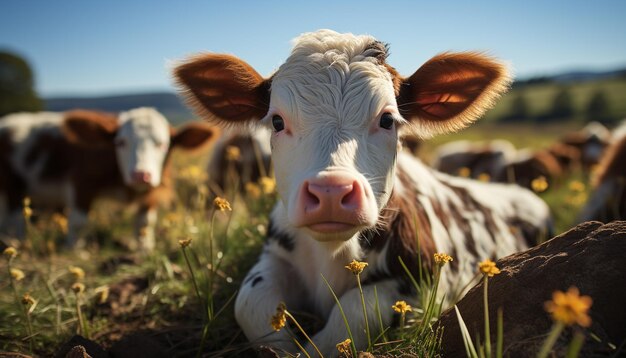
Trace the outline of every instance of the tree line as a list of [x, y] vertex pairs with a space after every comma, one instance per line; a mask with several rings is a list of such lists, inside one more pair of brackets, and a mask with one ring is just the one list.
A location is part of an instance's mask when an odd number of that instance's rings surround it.
[[582, 116], [584, 121], [589, 121], [612, 122], [621, 119], [615, 117], [611, 110], [611, 104], [604, 89], [598, 89], [593, 92], [584, 106], [582, 113], [577, 113], [573, 99], [569, 87], [565, 86], [561, 86], [551, 98], [549, 107], [542, 113], [532, 113], [526, 92], [522, 90], [517, 91], [511, 95], [514, 96], [510, 103], [507, 113], [498, 119], [503, 122], [538, 121], [544, 122], [549, 121], [565, 121]]

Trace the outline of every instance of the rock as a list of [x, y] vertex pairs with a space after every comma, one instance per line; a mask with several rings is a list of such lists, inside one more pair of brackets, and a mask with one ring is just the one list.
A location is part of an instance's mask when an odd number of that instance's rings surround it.
[[74, 335], [71, 339], [62, 346], [57, 352], [55, 356], [57, 358], [84, 358], [88, 357], [97, 358], [110, 358], [108, 353], [98, 344], [90, 340], [79, 335]]
[[[579, 330], [585, 333], [586, 339], [580, 356], [590, 356], [610, 354], [615, 351], [609, 347], [608, 342], [618, 346], [626, 340], [626, 244], [626, 221], [617, 221], [604, 225], [599, 222], [586, 222], [540, 245], [523, 252], [511, 255], [496, 262], [502, 273], [489, 279], [488, 293], [492, 348], [495, 344], [497, 308], [502, 308], [504, 320], [504, 357], [535, 357], [553, 323], [544, 308], [544, 302], [550, 300], [554, 290], [566, 291], [571, 286], [577, 287], [582, 295], [590, 296], [594, 301], [589, 314], [593, 322], [589, 328], [567, 327], [555, 347], [556, 356], [563, 356], [571, 339], [573, 330]], [[470, 290], [457, 305], [473, 339], [478, 335], [484, 336], [483, 287], [482, 281]], [[456, 315], [453, 308], [445, 311], [437, 324], [445, 327], [442, 343], [443, 357], [465, 357], [465, 351]], [[601, 339], [602, 343], [590, 338], [590, 332]]]
[[72, 348], [65, 357], [66, 358], [92, 358], [87, 352], [84, 346], [79, 345]]

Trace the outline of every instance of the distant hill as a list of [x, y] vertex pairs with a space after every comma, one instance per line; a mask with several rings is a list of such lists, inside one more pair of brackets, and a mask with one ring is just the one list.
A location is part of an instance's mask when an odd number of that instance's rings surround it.
[[51, 111], [64, 111], [78, 108], [85, 109], [91, 109], [112, 112], [118, 112], [139, 107], [154, 107], [162, 113], [174, 124], [178, 124], [193, 119], [194, 117], [190, 110], [185, 106], [182, 100], [173, 93], [163, 92], [152, 93], [121, 95], [97, 97], [54, 97], [44, 99], [45, 105], [45, 109]]
[[571, 71], [550, 75], [533, 77], [522, 79], [518, 79], [514, 82], [513, 87], [518, 87], [542, 83], [558, 83], [565, 84], [563, 83], [581, 82], [594, 81], [613, 78], [626, 78], [626, 67], [613, 70], [603, 71], [591, 71], [587, 70]]

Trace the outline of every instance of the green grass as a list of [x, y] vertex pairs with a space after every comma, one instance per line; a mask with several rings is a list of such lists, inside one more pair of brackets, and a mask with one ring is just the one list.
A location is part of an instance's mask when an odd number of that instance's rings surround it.
[[[233, 212], [215, 212], [211, 205], [206, 203], [206, 188], [200, 183], [203, 178], [185, 177], [183, 168], [193, 165], [205, 166], [207, 154], [191, 157], [177, 153], [174, 157], [174, 171], [179, 198], [171, 209], [162, 210], [157, 228], [157, 245], [154, 254], [143, 256], [131, 250], [133, 212], [111, 202], [99, 202], [91, 214], [91, 240], [85, 249], [68, 250], [56, 249], [63, 241], [62, 229], [46, 213], [37, 213], [30, 234], [30, 248], [21, 247], [11, 266], [24, 270], [26, 277], [15, 285], [20, 296], [27, 292], [38, 301], [31, 315], [34, 334], [29, 338], [22, 308], [15, 299], [8, 279], [6, 258], [0, 259], [0, 351], [29, 353], [31, 341], [36, 355], [50, 356], [78, 330], [75, 297], [70, 288], [74, 280], [67, 270], [70, 265], [82, 267], [87, 275], [82, 281], [86, 286], [81, 308], [93, 340], [107, 348], [123, 337], [139, 331], [148, 332], [164, 346], [183, 356], [195, 356], [201, 346], [205, 355], [241, 356], [254, 354], [233, 319], [233, 299], [243, 278], [258, 257], [267, 227], [267, 216], [276, 198], [274, 193], [257, 198], [229, 197], [233, 207]], [[426, 144], [423, 153], [426, 158], [436, 145], [449, 140], [507, 138], [518, 146], [543, 147], [568, 130], [577, 128], [574, 122], [561, 127], [553, 124], [538, 131], [533, 126], [482, 123], [459, 134], [443, 136]], [[429, 322], [438, 316], [439, 308], [416, 307], [418, 314], [406, 317], [412, 329], [386, 331], [386, 344], [374, 345], [374, 352], [396, 355], [413, 352], [426, 352], [435, 357], [441, 332], [431, 332]], [[568, 184], [570, 180], [579, 180], [586, 184], [588, 179], [578, 173], [541, 195], [553, 209], [558, 233], [572, 226], [582, 201], [567, 199], [575, 195], [584, 195], [572, 191]], [[194, 289], [191, 273], [178, 241], [192, 237], [192, 244], [186, 249], [199, 294]], [[109, 286], [109, 298], [106, 304], [97, 304], [97, 288]], [[419, 289], [423, 297], [428, 297], [429, 287]], [[434, 310], [434, 317], [426, 316], [426, 325], [423, 315]], [[369, 322], [372, 327], [379, 322]]]

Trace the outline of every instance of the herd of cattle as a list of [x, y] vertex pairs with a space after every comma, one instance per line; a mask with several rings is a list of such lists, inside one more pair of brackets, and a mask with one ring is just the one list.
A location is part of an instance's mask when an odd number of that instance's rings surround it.
[[[202, 117], [227, 128], [220, 130], [208, 124], [194, 122], [175, 129], [154, 109], [138, 108], [115, 115], [81, 110], [59, 113], [19, 113], [0, 119], [0, 197], [5, 203], [0, 215], [2, 233], [23, 236], [22, 199], [28, 195], [36, 207], [67, 211], [69, 220], [68, 245], [72, 246], [83, 233], [93, 199], [106, 195], [137, 204], [136, 233], [143, 250], [153, 250], [157, 206], [171, 201], [172, 179], [168, 162], [172, 148], [196, 149], [216, 139], [208, 169], [210, 178], [219, 186], [226, 185], [224, 174], [226, 150], [236, 145], [241, 153], [235, 168], [246, 181], [255, 181], [269, 170], [270, 157], [280, 198], [272, 212], [265, 246], [259, 260], [243, 281], [234, 307], [238, 322], [249, 340], [293, 351], [297, 350], [286, 331], [274, 332], [268, 323], [279, 302], [326, 317], [326, 325], [312, 338], [324, 354], [335, 355], [336, 337], [346, 336], [341, 313], [320, 275], [333, 287], [353, 328], [354, 339], [358, 347], [367, 346], [363, 314], [354, 277], [343, 266], [354, 259], [370, 264], [361, 277], [366, 302], [374, 302], [375, 286], [380, 307], [390, 306], [399, 299], [414, 303], [415, 295], [398, 257], [418, 276], [418, 261], [432, 269], [433, 252], [447, 252], [455, 258], [441, 277], [442, 290], [454, 298], [473, 277], [478, 262], [524, 250], [553, 231], [548, 205], [529, 189], [537, 177], [555, 183], [576, 168], [596, 173], [594, 192], [581, 215], [581, 220], [611, 220], [625, 218], [626, 124], [611, 131], [594, 123], [542, 150], [518, 150], [505, 140], [485, 143], [456, 142], [439, 147], [431, 167], [401, 146], [400, 129], [408, 128], [422, 137], [459, 130], [480, 117], [511, 84], [506, 67], [491, 57], [475, 52], [446, 53], [433, 57], [409, 77], [403, 77], [387, 63], [388, 47], [370, 36], [358, 36], [323, 30], [298, 37], [290, 57], [271, 77], [265, 78], [238, 57], [208, 53], [192, 57], [175, 68], [174, 75], [191, 107]], [[385, 311], [380, 319], [391, 325], [393, 313]], [[369, 322], [377, 321], [372, 308]]]
[[[154, 229], [157, 206], [167, 206], [173, 198], [172, 181], [168, 161], [171, 150], [177, 147], [189, 150], [215, 142], [207, 170], [211, 187], [224, 190], [228, 177], [226, 170], [229, 162], [242, 182], [256, 182], [270, 171], [270, 131], [262, 127], [230, 128], [222, 130], [210, 125], [194, 122], [175, 131], [158, 111], [151, 108], [138, 108], [117, 114], [80, 110], [64, 112], [17, 113], [0, 118], [0, 235], [20, 237], [25, 233], [22, 213], [23, 197], [31, 197], [38, 208], [69, 213], [68, 246], [73, 245], [87, 224], [87, 214], [94, 200], [100, 196], [112, 197], [125, 202], [138, 204], [136, 235], [141, 246], [149, 250], [154, 246]], [[593, 122], [578, 131], [568, 133], [547, 148], [536, 150], [515, 148], [508, 140], [498, 140], [474, 142], [464, 140], [449, 142], [435, 149], [431, 166], [437, 170], [451, 175], [502, 183], [514, 183], [532, 190], [532, 180], [543, 177], [550, 186], [579, 169], [593, 178], [594, 194], [580, 214], [580, 221], [597, 220], [607, 222], [626, 218], [626, 165], [619, 165], [626, 162], [626, 123], [611, 131], [599, 123]], [[410, 135], [402, 138], [402, 147], [418, 157], [419, 139]], [[227, 149], [237, 147], [239, 156], [228, 160]]]

